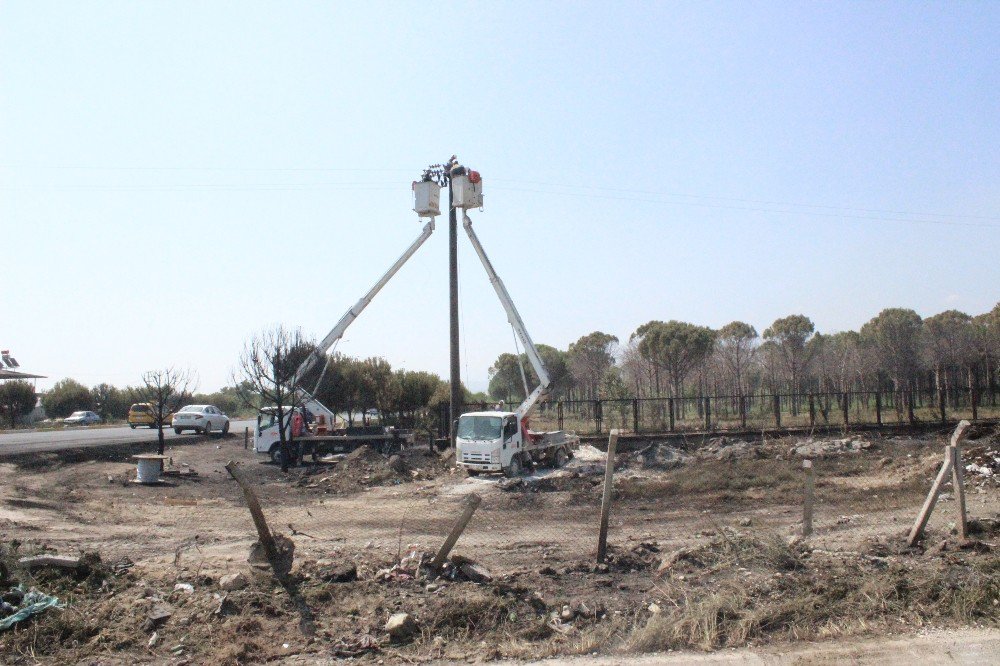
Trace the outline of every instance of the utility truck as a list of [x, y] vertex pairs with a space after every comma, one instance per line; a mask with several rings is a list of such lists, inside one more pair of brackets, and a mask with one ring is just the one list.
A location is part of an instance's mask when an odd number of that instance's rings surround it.
[[[433, 233], [435, 226], [433, 216], [419, 235], [389, 269], [363, 297], [343, 315], [339, 321], [298, 367], [289, 384], [290, 388], [305, 397], [297, 406], [283, 409], [279, 420], [277, 406], [266, 407], [259, 412], [254, 435], [254, 448], [256, 452], [269, 455], [273, 461], [280, 463], [282, 457], [280, 428], [284, 430], [285, 441], [292, 441], [291, 456], [294, 461], [311, 454], [314, 458], [323, 453], [349, 452], [362, 445], [370, 445], [382, 452], [388, 453], [414, 440], [414, 434], [382, 427], [380, 432], [373, 427], [336, 429], [336, 415], [308, 392], [298, 387], [299, 382], [312, 368], [341, 339], [348, 328], [381, 290]], [[323, 378], [321, 373], [316, 388]]]
[[463, 211], [463, 226], [506, 312], [509, 322], [523, 345], [527, 357], [539, 379], [539, 385], [529, 393], [524, 368], [520, 367], [526, 399], [513, 411], [488, 411], [465, 413], [459, 418], [456, 437], [456, 464], [473, 476], [483, 472], [500, 472], [511, 477], [520, 475], [522, 471], [540, 463], [560, 468], [573, 456], [572, 452], [579, 444], [579, 436], [562, 431], [534, 432], [528, 427], [528, 418], [532, 409], [547, 396], [551, 385], [551, 380], [538, 352], [505, 286], [493, 267], [473, 229], [471, 219]]

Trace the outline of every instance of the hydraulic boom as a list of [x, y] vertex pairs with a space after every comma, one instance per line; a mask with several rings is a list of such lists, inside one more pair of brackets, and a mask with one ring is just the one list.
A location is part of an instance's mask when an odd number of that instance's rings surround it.
[[526, 354], [540, 381], [539, 386], [534, 389], [518, 407], [515, 411], [519, 420], [525, 417], [530, 412], [534, 405], [546, 396], [551, 385], [551, 381], [537, 350], [505, 286], [493, 267], [484, 249], [472, 227], [472, 222], [468, 215], [463, 213], [463, 226], [473, 245], [506, 312], [510, 323], [524, 346]]

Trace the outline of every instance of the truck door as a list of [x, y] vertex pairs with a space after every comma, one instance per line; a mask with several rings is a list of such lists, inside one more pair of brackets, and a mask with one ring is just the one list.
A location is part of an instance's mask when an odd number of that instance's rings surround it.
[[510, 416], [505, 419], [503, 431], [503, 447], [504, 449], [508, 448], [508, 443], [514, 449], [520, 448], [520, 439], [518, 436], [518, 426], [516, 416]]

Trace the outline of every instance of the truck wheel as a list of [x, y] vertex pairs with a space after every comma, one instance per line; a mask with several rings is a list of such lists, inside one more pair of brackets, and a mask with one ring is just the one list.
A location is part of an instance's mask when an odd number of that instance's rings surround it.
[[554, 458], [554, 467], [559, 468], [563, 467], [567, 463], [568, 459], [565, 449], [559, 448], [556, 452]]
[[466, 468], [467, 475], [470, 477], [474, 477], [479, 476], [480, 472], [481, 471], [469, 468]]
[[280, 444], [276, 444], [271, 447], [269, 452], [270, 458], [273, 463], [280, 465], [282, 460], [282, 456]]
[[511, 462], [509, 466], [503, 470], [505, 475], [506, 476], [512, 478], [519, 477], [522, 472], [522, 467], [518, 457], [514, 456], [511, 460]]

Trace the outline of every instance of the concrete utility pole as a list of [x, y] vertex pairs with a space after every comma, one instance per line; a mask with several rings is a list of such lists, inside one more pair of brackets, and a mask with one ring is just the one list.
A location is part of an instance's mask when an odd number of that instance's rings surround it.
[[461, 389], [460, 368], [459, 308], [458, 303], [458, 258], [457, 217], [454, 205], [454, 192], [451, 175], [459, 166], [456, 159], [453, 155], [448, 165], [449, 207], [449, 260], [450, 312], [450, 396], [449, 429], [450, 446], [455, 447], [456, 443], [455, 423], [459, 416], [463, 405], [463, 397]]

